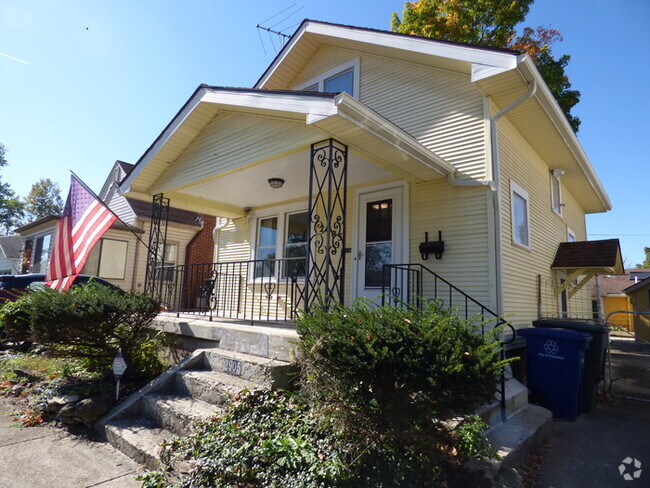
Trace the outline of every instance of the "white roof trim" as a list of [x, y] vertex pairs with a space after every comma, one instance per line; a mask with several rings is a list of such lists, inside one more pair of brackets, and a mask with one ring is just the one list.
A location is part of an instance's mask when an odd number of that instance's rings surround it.
[[517, 53], [500, 52], [475, 46], [467, 46], [411, 36], [396, 35], [395, 33], [369, 30], [320, 23], [313, 21], [305, 21], [269, 67], [263, 76], [254, 87], [259, 88], [263, 86], [283, 62], [295, 45], [306, 33], [359, 42], [434, 56], [473, 63], [479, 65], [476, 69], [480, 72], [484, 67], [497, 69], [503, 71], [515, 69], [517, 65]]
[[554, 97], [548, 88], [531, 57], [527, 54], [519, 55], [519, 69], [525, 80], [529, 80], [532, 78], [537, 81], [538, 89], [535, 96], [564, 140], [567, 147], [573, 154], [577, 163], [601, 202], [606, 212], [612, 209], [612, 204], [605, 190], [595, 172], [575, 133]]

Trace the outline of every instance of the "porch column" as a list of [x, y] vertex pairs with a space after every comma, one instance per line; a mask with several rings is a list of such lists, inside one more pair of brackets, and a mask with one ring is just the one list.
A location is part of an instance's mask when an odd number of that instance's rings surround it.
[[162, 294], [164, 274], [161, 267], [163, 266], [169, 214], [169, 198], [165, 198], [162, 193], [154, 195], [152, 203], [152, 212], [150, 224], [144, 292], [155, 298], [160, 299]]
[[307, 266], [307, 278], [305, 284], [305, 307], [307, 311], [321, 299], [326, 306], [333, 300], [342, 303], [344, 298], [346, 219], [348, 147], [332, 138], [312, 144], [310, 154], [309, 205], [309, 228]]

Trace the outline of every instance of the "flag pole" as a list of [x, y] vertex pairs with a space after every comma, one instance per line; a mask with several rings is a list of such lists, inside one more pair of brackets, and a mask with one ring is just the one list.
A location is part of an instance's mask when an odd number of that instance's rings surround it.
[[123, 221], [119, 215], [117, 214], [87, 185], [71, 170], [69, 171], [75, 179], [96, 199], [100, 202], [121, 222], [138, 240], [138, 241], [144, 245], [146, 249], [150, 251], [149, 246], [135, 233], [130, 225]]

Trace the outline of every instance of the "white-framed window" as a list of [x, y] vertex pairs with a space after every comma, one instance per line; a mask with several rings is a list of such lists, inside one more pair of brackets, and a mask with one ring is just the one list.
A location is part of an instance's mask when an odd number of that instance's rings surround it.
[[320, 75], [297, 87], [297, 90], [313, 92], [336, 93], [346, 92], [358, 99], [359, 87], [359, 58], [352, 61], [336, 67]]
[[128, 242], [120, 240], [102, 238], [92, 249], [83, 268], [82, 273], [107, 279], [123, 280], [125, 278], [126, 260], [128, 249]]
[[52, 241], [52, 236], [48, 234], [38, 237], [36, 240], [33, 254], [32, 267], [32, 273], [45, 273], [48, 266]]
[[[260, 217], [256, 220], [254, 257], [255, 263], [253, 274], [253, 279], [271, 279], [301, 277], [305, 277], [305, 259], [307, 255], [308, 221], [308, 212], [304, 210], [276, 213], [278, 214]], [[281, 259], [279, 267], [277, 259]]]
[[571, 228], [567, 228], [567, 242], [576, 242], [576, 235], [574, 231]]
[[551, 188], [551, 196], [552, 208], [554, 212], [561, 216], [562, 216], [563, 210], [564, 205], [562, 201], [562, 194], [561, 190], [560, 177], [564, 174], [564, 170], [555, 169], [550, 172]]
[[529, 201], [529, 196], [528, 192], [515, 182], [511, 180], [510, 183], [511, 205], [512, 237], [514, 243], [525, 248], [530, 249], [531, 245], [530, 240], [530, 224]]

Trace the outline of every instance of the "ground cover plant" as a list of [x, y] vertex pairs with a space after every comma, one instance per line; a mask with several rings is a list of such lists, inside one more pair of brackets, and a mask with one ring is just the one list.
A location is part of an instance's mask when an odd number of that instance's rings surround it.
[[445, 311], [434, 301], [420, 308], [379, 306], [357, 301], [352, 307], [335, 306], [313, 310], [298, 320], [300, 339], [297, 361], [301, 371], [299, 392], [295, 394], [263, 391], [244, 393], [222, 414], [204, 423], [188, 438], [175, 440], [169, 445], [164, 458], [167, 467], [173, 467], [179, 460], [190, 461], [192, 470], [178, 482], [166, 472], [150, 473], [143, 477], [143, 488], [181, 486], [185, 488], [210, 487], [354, 487], [383, 488], [448, 486], [449, 467], [469, 459], [490, 456], [492, 451], [484, 436], [485, 425], [471, 412], [494, 396], [497, 377], [503, 366], [496, 334], [480, 335], [480, 324], [459, 319], [452, 311]]

